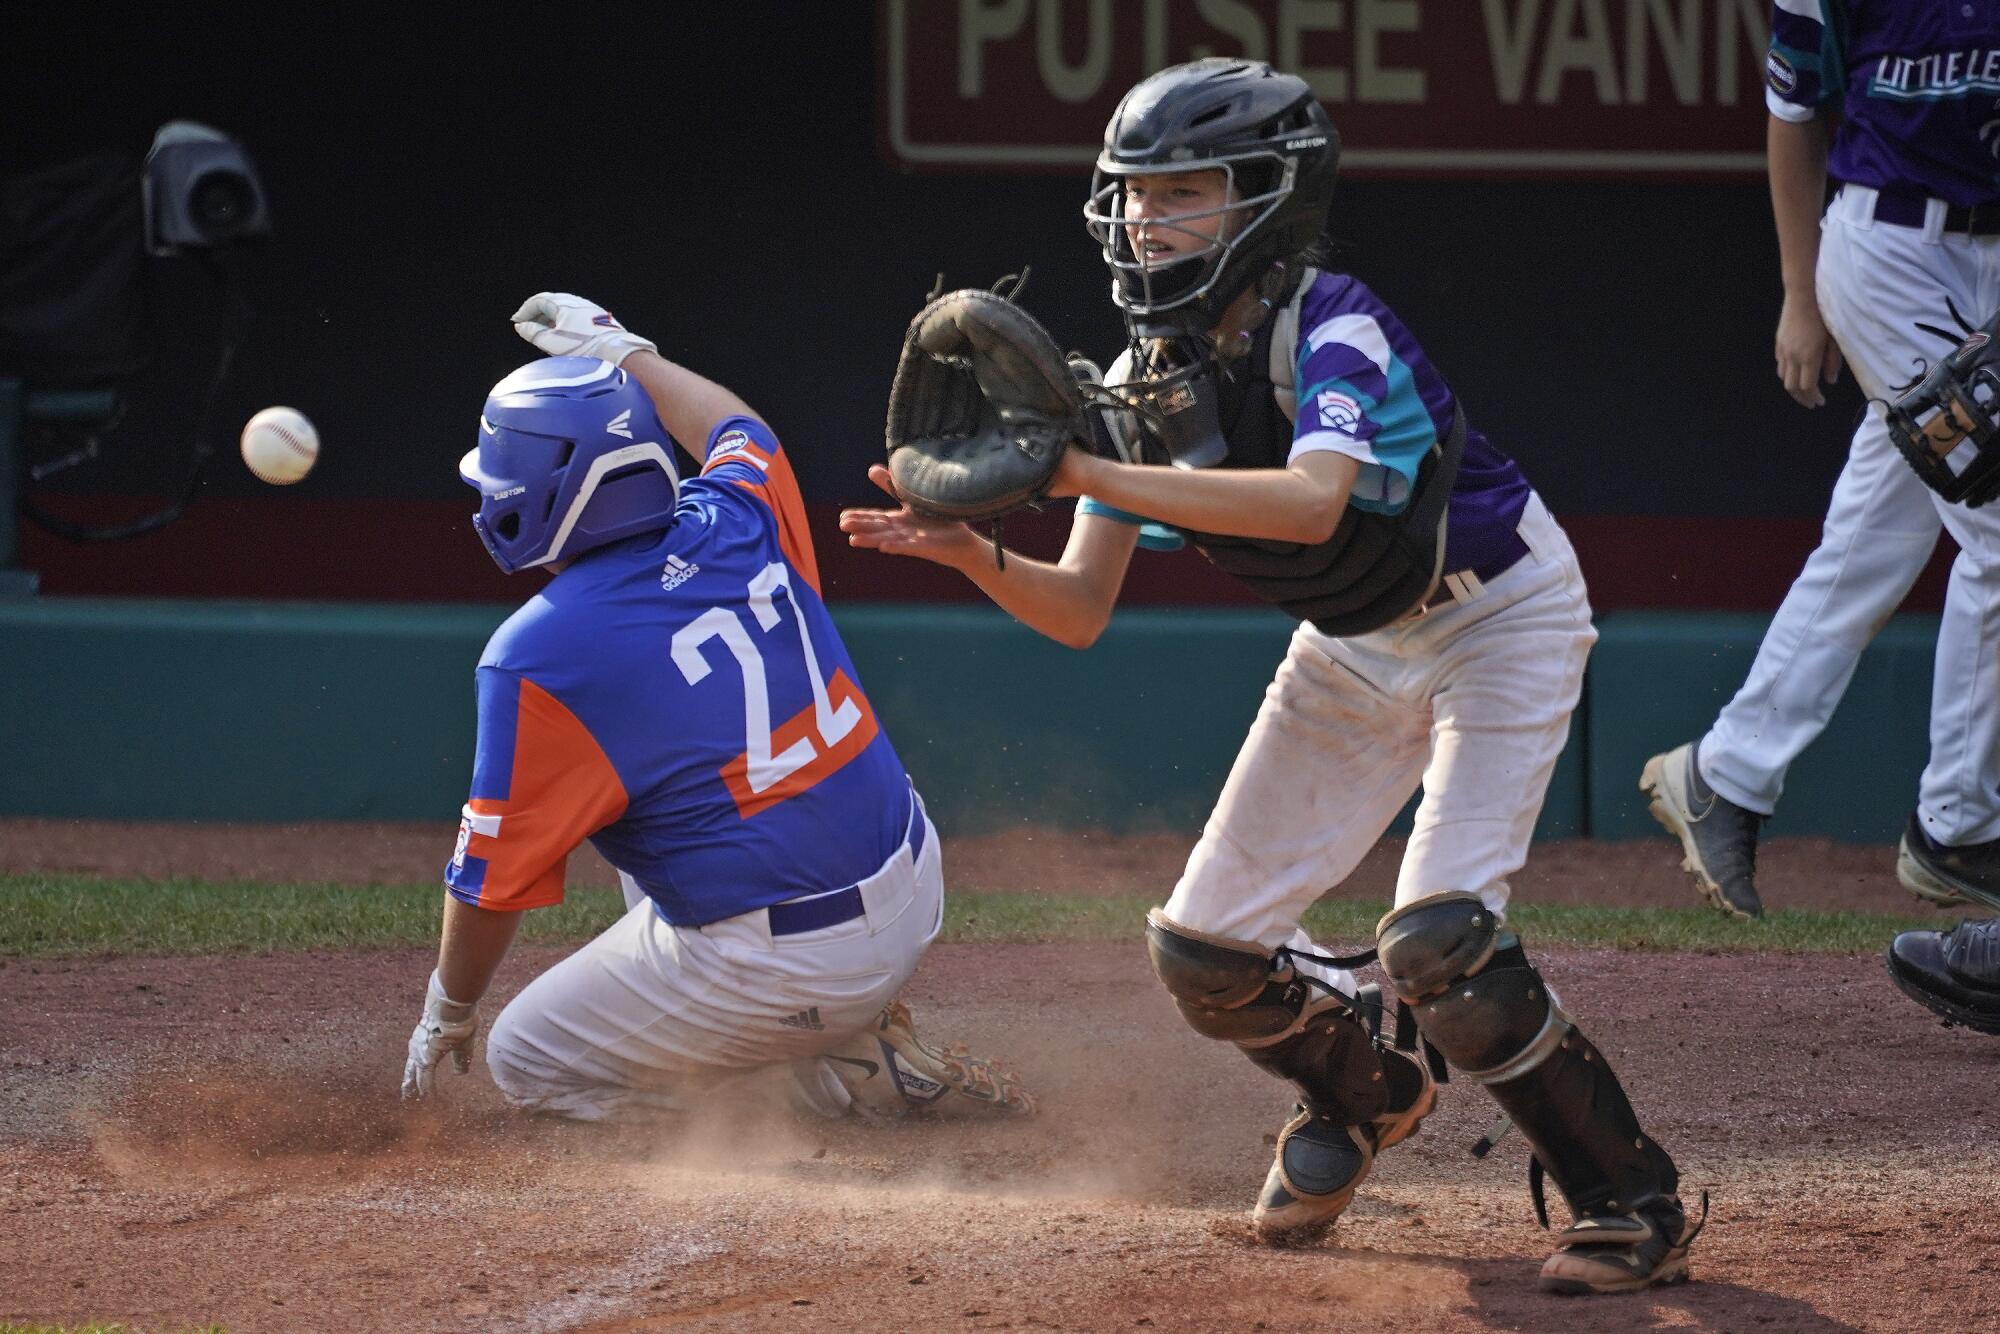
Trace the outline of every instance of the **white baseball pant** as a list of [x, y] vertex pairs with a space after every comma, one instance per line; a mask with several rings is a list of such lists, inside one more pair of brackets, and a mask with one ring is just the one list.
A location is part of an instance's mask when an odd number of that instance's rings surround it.
[[[1832, 493], [1821, 540], [1778, 609], [1744, 685], [1699, 744], [1700, 772], [1718, 793], [1753, 812], [1772, 813], [1791, 762], [1822, 732], [1850, 681], [1862, 651], [1901, 602], [1933, 552], [1942, 526], [1962, 548], [1952, 567], [1936, 651], [1928, 763], [1920, 780], [1918, 810], [1929, 835], [1950, 846], [2000, 838], [2000, 561], [2000, 505], [1974, 510], [1944, 502], [1917, 478], [1889, 439], [1882, 403], [1874, 402], [1851, 440], [1848, 459]], [[1874, 222], [1874, 190], [1845, 185], [1824, 217], [1815, 285], [1822, 313], [1865, 394], [1875, 401], [1892, 397], [1954, 348], [1964, 322], [1981, 324], [2000, 307], [2000, 238], [1941, 234], [1944, 205], [1933, 199], [1923, 229]], [[1949, 340], [1918, 325], [1952, 331]]]
[[633, 1109], [683, 1110], [715, 1085], [751, 1069], [792, 1062], [798, 1090], [817, 1111], [837, 1112], [846, 1101], [816, 1058], [867, 1026], [908, 981], [942, 924], [942, 863], [937, 834], [918, 800], [913, 811], [913, 836], [873, 875], [859, 883], [864, 915], [830, 927], [774, 938], [764, 909], [696, 927], [670, 925], [626, 876], [627, 913], [605, 932], [531, 982], [498, 1016], [487, 1039], [487, 1060], [495, 1082], [511, 1105], [593, 1122]]
[[[1470, 891], [1503, 916], [1509, 893], [1506, 877], [1521, 866], [1579, 695], [1585, 659], [1596, 638], [1580, 570], [1567, 537], [1534, 495], [1518, 526], [1529, 553], [1467, 601], [1448, 603], [1366, 635], [1334, 640], [1303, 624], [1294, 637], [1194, 852], [1164, 911], [1179, 924], [1229, 938], [1324, 953], [1298, 926], [1307, 907], [1348, 876], [1421, 783], [1424, 793], [1397, 880], [1397, 907], [1446, 891]], [[1353, 974], [1300, 963], [1351, 997]]]

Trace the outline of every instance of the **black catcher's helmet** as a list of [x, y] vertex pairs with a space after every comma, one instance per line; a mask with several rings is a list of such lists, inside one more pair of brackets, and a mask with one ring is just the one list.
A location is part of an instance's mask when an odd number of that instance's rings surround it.
[[[1299, 255], [1320, 238], [1331, 203], [1340, 152], [1338, 134], [1305, 80], [1260, 62], [1210, 57], [1163, 70], [1139, 82], [1123, 98], [1107, 127], [1085, 216], [1113, 274], [1113, 297], [1139, 337], [1207, 333], [1230, 302], [1273, 264]], [[1223, 169], [1232, 187], [1229, 210], [1243, 209], [1248, 218], [1234, 236], [1187, 255], [1150, 263], [1134, 252], [1124, 226], [1125, 179], [1152, 173], [1197, 171]]]

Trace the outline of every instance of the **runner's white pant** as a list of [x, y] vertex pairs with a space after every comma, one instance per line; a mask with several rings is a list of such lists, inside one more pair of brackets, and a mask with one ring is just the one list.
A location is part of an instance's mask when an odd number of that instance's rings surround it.
[[[908, 841], [860, 889], [865, 911], [862, 917], [818, 930], [773, 938], [764, 909], [698, 927], [677, 927], [665, 921], [643, 893], [615, 925], [530, 983], [499, 1015], [487, 1040], [487, 1061], [497, 1087], [518, 1108], [598, 1121], [632, 1108], [682, 1110], [700, 1093], [735, 1074], [776, 1063], [823, 1064], [813, 1059], [867, 1026], [907, 982], [941, 925], [943, 900], [940, 843], [919, 802], [914, 818], [923, 821], [922, 851], [913, 859]], [[627, 880], [628, 904], [637, 891]]]
[[[1863, 649], [1902, 601], [1947, 527], [1962, 550], [1951, 571], [1936, 653], [1928, 762], [1920, 783], [1918, 809], [1928, 834], [1945, 845], [1984, 842], [2000, 836], [2000, 537], [2000, 505], [1974, 510], [1944, 502], [1919, 480], [1893, 447], [1881, 404], [1872, 404], [1854, 437], [1827, 511], [1822, 539], [1778, 609], [1744, 685], [1700, 743], [1700, 772], [1716, 792], [1753, 812], [1773, 812], [1790, 762], [1823, 730], [1850, 681]], [[1925, 229], [1875, 223], [1872, 217], [1875, 191], [1847, 185], [1836, 197], [1824, 218], [1815, 284], [1821, 311], [1866, 396], [1891, 398], [1954, 348], [1968, 330], [2000, 310], [2000, 239], [1939, 234], [1943, 206], [1933, 200]]]
[[[1596, 638], [1580, 570], [1566, 536], [1537, 497], [1532, 497], [1518, 529], [1530, 552], [1468, 602], [1449, 603], [1370, 634], [1337, 640], [1301, 625], [1232, 769], [1215, 809], [1164, 912], [1181, 925], [1235, 939], [1324, 952], [1298, 926], [1307, 907], [1348, 876], [1421, 783], [1424, 793], [1398, 877], [1397, 907], [1449, 890], [1475, 892], [1497, 913], [1505, 913], [1508, 875], [1521, 867], [1580, 689], [1585, 659]], [[1352, 996], [1352, 974], [1301, 964]]]

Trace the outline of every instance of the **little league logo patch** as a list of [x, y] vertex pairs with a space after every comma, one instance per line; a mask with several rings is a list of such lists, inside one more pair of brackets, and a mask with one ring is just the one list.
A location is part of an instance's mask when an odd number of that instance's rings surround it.
[[1790, 94], [1797, 86], [1797, 73], [1789, 61], [1778, 51], [1774, 50], [1768, 54], [1766, 77], [1770, 87], [1781, 95]]
[[749, 453], [753, 443], [746, 433], [740, 430], [731, 430], [718, 437], [709, 452], [704, 467], [712, 467], [726, 458], [736, 455], [743, 455], [745, 460], [761, 468], [768, 466], [753, 454]]
[[1329, 429], [1352, 435], [1360, 425], [1362, 414], [1361, 405], [1353, 398], [1333, 390], [1321, 390], [1316, 397], [1316, 408], [1321, 425]]

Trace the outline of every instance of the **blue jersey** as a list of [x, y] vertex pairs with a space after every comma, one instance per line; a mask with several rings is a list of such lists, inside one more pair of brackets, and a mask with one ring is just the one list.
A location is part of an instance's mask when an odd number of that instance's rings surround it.
[[736, 417], [717, 427], [702, 475], [682, 484], [671, 529], [607, 545], [578, 558], [494, 633], [477, 670], [479, 729], [471, 796], [445, 883], [455, 898], [487, 908], [523, 909], [561, 901], [566, 857], [585, 837], [644, 889], [667, 920], [689, 926], [856, 883], [877, 871], [907, 836], [912, 797], [901, 763], [881, 728], [818, 592], [818, 576], [797, 484], [780, 444], [762, 422]]
[[[1449, 431], [1459, 411], [1457, 399], [1407, 327], [1368, 286], [1348, 275], [1320, 274], [1301, 299], [1297, 345], [1292, 352], [1296, 404], [1291, 459], [1313, 451], [1333, 451], [1355, 458], [1361, 466], [1349, 503], [1360, 508], [1395, 514], [1407, 506], [1422, 457]], [[1444, 568], [1447, 572], [1483, 566], [1508, 546], [1531, 491], [1518, 466], [1475, 427], [1468, 427], [1464, 456], [1450, 497]], [[1178, 536], [1158, 525], [1147, 524], [1141, 542], [1156, 549], [1180, 545]], [[1139, 523], [1140, 519], [1086, 497], [1078, 511]]]
[[1922, 192], [1963, 207], [2000, 200], [2000, 13], [2000, 0], [1775, 0], [1767, 72], [1767, 104], [1773, 116], [1800, 123], [1831, 109], [1841, 116], [1828, 156], [1828, 175], [1839, 181], [1891, 191]]

